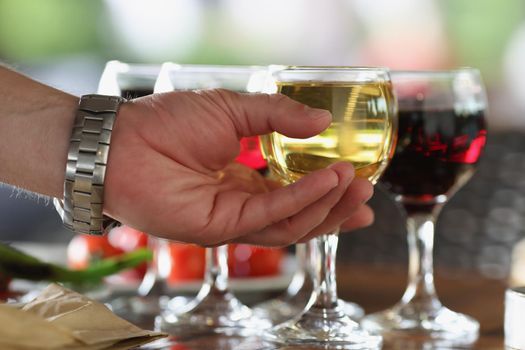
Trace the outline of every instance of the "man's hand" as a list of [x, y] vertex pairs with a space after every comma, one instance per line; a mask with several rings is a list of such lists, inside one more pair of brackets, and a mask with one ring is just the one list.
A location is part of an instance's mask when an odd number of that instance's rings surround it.
[[312, 109], [281, 95], [240, 94], [222, 90], [192, 92], [175, 92], [155, 95], [131, 101], [121, 106], [113, 133], [105, 184], [105, 212], [123, 223], [154, 235], [174, 240], [207, 245], [217, 245], [230, 242], [241, 242], [262, 245], [282, 246], [307, 240], [317, 235], [327, 233], [341, 226], [347, 230], [369, 225], [374, 218], [370, 208], [363, 204], [372, 196], [373, 186], [366, 180], [354, 177], [353, 167], [348, 163], [337, 163], [328, 168], [311, 173], [293, 184], [283, 187], [264, 179], [255, 171], [233, 162], [239, 152], [240, 137], [265, 134], [275, 131], [291, 137], [304, 138], [314, 136], [329, 126], [331, 118], [327, 111]]

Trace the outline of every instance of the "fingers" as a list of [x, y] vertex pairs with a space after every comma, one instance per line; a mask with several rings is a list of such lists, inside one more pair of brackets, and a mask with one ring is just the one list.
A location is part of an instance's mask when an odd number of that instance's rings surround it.
[[235, 242], [269, 246], [284, 246], [295, 243], [305, 242], [319, 235], [331, 232], [340, 227], [344, 231], [352, 230], [370, 225], [373, 221], [374, 217], [372, 209], [363, 203], [369, 200], [373, 193], [373, 186], [368, 180], [356, 178], [345, 187], [343, 183], [341, 187], [333, 189], [321, 199], [309, 206], [299, 213], [290, 218], [269, 226], [258, 232], [234, 239]]
[[369, 206], [365, 205], [361, 205], [348, 220], [341, 224], [341, 232], [346, 231], [351, 231], [356, 229], [365, 227], [369, 226], [373, 223], [374, 219], [374, 212]]
[[298, 181], [288, 186], [278, 188], [273, 191], [252, 196], [247, 199], [242, 211], [239, 215], [239, 219], [237, 227], [237, 232], [259, 232], [265, 228], [270, 223], [276, 223], [293, 216], [320, 199], [339, 185], [340, 180], [337, 171], [330, 168], [326, 168], [307, 175]]
[[326, 219], [318, 226], [305, 236], [301, 241], [306, 241], [316, 236], [332, 231], [340, 226], [355, 214], [357, 210], [362, 210], [363, 204], [369, 200], [372, 197], [374, 189], [372, 184], [368, 180], [361, 178], [355, 178], [350, 185], [341, 199], [330, 212]]
[[289, 137], [304, 138], [313, 136], [319, 133], [328, 127], [331, 121], [331, 116], [329, 112], [325, 110], [311, 108], [280, 94], [241, 94], [225, 90], [212, 90], [204, 92], [212, 96], [215, 94], [217, 99], [221, 99], [221, 102], [227, 105], [228, 114], [236, 128], [239, 136], [248, 136], [261, 135], [276, 131]]
[[281, 220], [262, 229], [256, 230], [256, 232], [243, 237], [239, 237], [238, 241], [260, 245], [277, 246], [284, 246], [296, 242], [326, 220], [334, 206], [338, 203], [345, 194], [354, 177], [354, 170], [350, 163], [338, 163], [331, 166], [330, 169], [337, 173], [339, 180], [339, 184], [319, 200], [311, 204], [293, 216], [285, 217]]
[[351, 212], [350, 216], [347, 216], [344, 221], [331, 225], [322, 225], [326, 228], [323, 230], [315, 230], [310, 233], [299, 240], [297, 243], [304, 243], [320, 235], [332, 232], [336, 230], [342, 232], [346, 231], [350, 231], [368, 226], [372, 224], [374, 219], [374, 214], [371, 208], [368, 205], [362, 204], [355, 209]]

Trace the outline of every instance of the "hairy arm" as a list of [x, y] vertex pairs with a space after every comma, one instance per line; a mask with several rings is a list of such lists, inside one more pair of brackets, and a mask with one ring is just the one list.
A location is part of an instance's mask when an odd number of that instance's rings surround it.
[[[355, 178], [351, 163], [337, 163], [328, 168], [313, 172], [291, 185], [277, 188], [262, 186], [264, 182], [255, 171], [245, 167], [232, 167], [232, 163], [239, 152], [239, 138], [277, 131], [290, 137], [310, 137], [324, 130], [332, 120], [327, 111], [313, 109], [280, 95], [240, 94], [225, 90], [206, 90], [198, 92], [175, 92], [155, 95], [130, 101], [120, 107], [112, 135], [104, 191], [104, 213], [125, 224], [160, 237], [205, 245], [239, 242], [272, 246], [283, 245], [306, 240], [339, 227], [352, 228], [365, 226], [373, 220], [372, 210], [364, 204], [372, 194], [372, 186], [367, 180]], [[62, 198], [69, 141], [79, 98], [34, 81], [0, 66], [0, 181], [48, 196]]]
[[0, 165], [2, 169], [0, 173], [0, 181], [24, 188], [28, 190], [55, 197], [61, 198], [63, 194], [63, 187], [68, 147], [75, 111], [78, 105], [78, 98], [45, 85], [39, 83], [9, 69], [0, 66]]

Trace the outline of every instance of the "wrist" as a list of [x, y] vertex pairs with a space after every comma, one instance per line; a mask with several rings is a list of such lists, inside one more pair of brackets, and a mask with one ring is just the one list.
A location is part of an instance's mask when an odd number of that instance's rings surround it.
[[64, 170], [68, 144], [75, 112], [78, 105], [78, 98], [34, 81], [24, 76], [4, 68], [0, 68], [0, 79], [3, 83], [0, 87], [0, 95], [2, 99], [0, 106], [0, 163], [2, 167], [0, 174], [0, 181], [46, 195], [61, 197], [63, 189]]
[[49, 178], [47, 182], [50, 186], [48, 195], [62, 199], [63, 197], [64, 185], [68, 151], [76, 112], [78, 108], [79, 101], [79, 97], [63, 94], [66, 96], [57, 97], [55, 114], [56, 116], [51, 123], [50, 132], [55, 136], [55, 141], [50, 148], [49, 157]]
[[133, 127], [133, 123], [143, 118], [134, 118], [140, 114], [140, 106], [132, 101], [126, 101], [120, 105], [115, 121], [111, 138], [111, 148], [108, 157], [105, 176], [104, 197], [104, 214], [121, 221], [121, 216], [119, 210], [119, 206], [121, 206], [123, 201], [128, 201], [127, 192], [121, 188], [127, 180], [129, 174], [123, 174], [118, 170], [123, 168], [122, 162], [126, 162], [127, 157], [123, 155], [132, 153], [138, 137], [130, 139], [129, 135], [134, 134], [125, 130]]

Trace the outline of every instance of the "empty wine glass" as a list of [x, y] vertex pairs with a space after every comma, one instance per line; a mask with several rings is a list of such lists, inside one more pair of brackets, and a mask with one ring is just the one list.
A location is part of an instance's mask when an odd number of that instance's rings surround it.
[[[329, 127], [319, 135], [305, 139], [290, 138], [276, 133], [264, 136], [262, 143], [270, 169], [284, 181], [290, 183], [309, 173], [339, 161], [348, 161], [354, 165], [356, 176], [364, 177], [374, 182], [379, 178], [392, 154], [396, 131], [395, 102], [388, 71], [380, 68], [322, 67], [289, 67], [272, 72], [276, 84], [270, 92], [277, 91], [311, 107], [329, 110], [334, 118]], [[309, 242], [315, 269], [314, 290], [306, 307], [300, 315], [269, 330], [266, 337], [271, 341], [287, 344], [304, 344], [316, 346], [334, 346], [355, 349], [378, 348], [381, 343], [381, 336], [370, 335], [348, 316], [337, 296], [336, 285], [335, 265], [338, 234], [337, 230], [315, 238]]]
[[[206, 249], [206, 268], [204, 282], [196, 298], [184, 305], [169, 308], [163, 311], [156, 321], [157, 328], [174, 335], [185, 336], [193, 334], [210, 333], [246, 334], [252, 332], [258, 332], [270, 326], [269, 321], [254, 316], [253, 311], [239, 301], [228, 288], [228, 267], [227, 262], [228, 254], [227, 245]], [[247, 92], [249, 82], [252, 76], [265, 69], [260, 67], [250, 66], [218, 66], [196, 65], [180, 65], [172, 63], [164, 63], [155, 87], [155, 92], [201, 89], [222, 88], [240, 92]]]
[[98, 89], [98, 93], [103, 94], [120, 96], [128, 99], [142, 97], [153, 93], [156, 81], [161, 68], [161, 64], [140, 64], [126, 63], [115, 60], [107, 62], [103, 72], [99, 81]]
[[[113, 311], [140, 325], [149, 326], [153, 325], [154, 318], [160, 311], [159, 301], [166, 293], [166, 273], [161, 274], [164, 264], [159, 264], [159, 261], [165, 261], [168, 252], [163, 250], [155, 237], [148, 236], [148, 246], [154, 253], [154, 260], [148, 264], [147, 271], [135, 295], [116, 298], [112, 299], [109, 303]], [[107, 63], [99, 81], [98, 93], [108, 95], [117, 95], [126, 98], [136, 98], [152, 94], [161, 66], [153, 64], [132, 64], [114, 60]]]
[[407, 215], [407, 223], [409, 258], [409, 279], [407, 288], [401, 300], [391, 308], [368, 316], [361, 323], [365, 329], [392, 339], [407, 336], [444, 345], [470, 344], [478, 337], [479, 323], [471, 317], [452, 311], [442, 305], [436, 294], [433, 275], [433, 256], [434, 228], [437, 216], [445, 203], [472, 175], [485, 144], [486, 128], [484, 116], [487, 104], [484, 87], [479, 72], [474, 69], [460, 69], [450, 71], [392, 72], [392, 79], [399, 104], [399, 141], [394, 157], [382, 180], [383, 184], [388, 188]]

